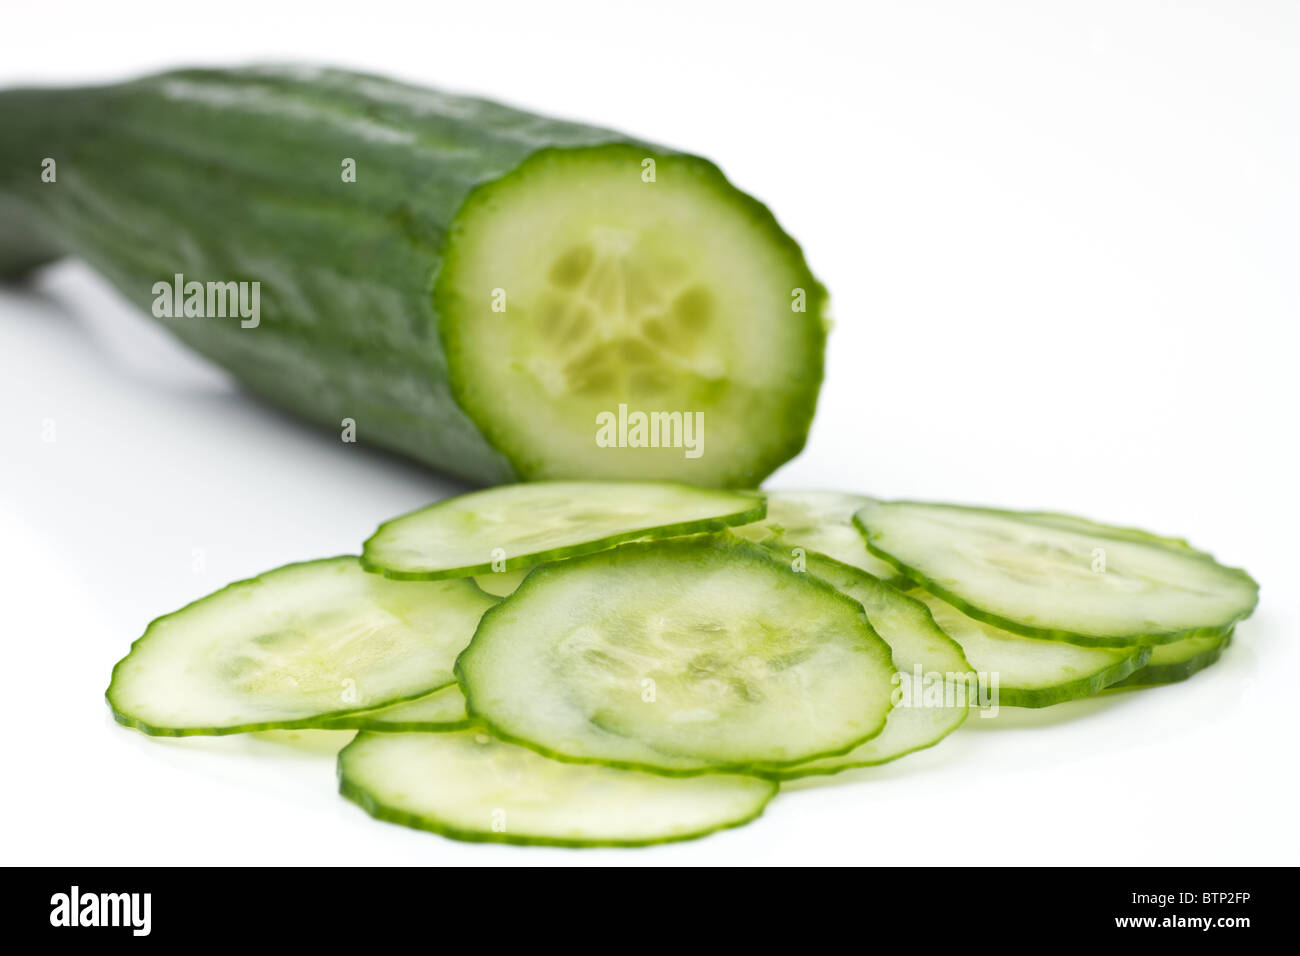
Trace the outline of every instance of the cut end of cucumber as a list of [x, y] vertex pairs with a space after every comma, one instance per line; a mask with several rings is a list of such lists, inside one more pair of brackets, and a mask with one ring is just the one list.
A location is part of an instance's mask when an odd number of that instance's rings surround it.
[[654, 153], [629, 144], [540, 152], [507, 176], [474, 192], [454, 221], [434, 293], [457, 400], [523, 478], [677, 478], [704, 485], [752, 486], [803, 447], [822, 375], [825, 292], [809, 272], [800, 251], [764, 206], [733, 187], [713, 165], [695, 157]]

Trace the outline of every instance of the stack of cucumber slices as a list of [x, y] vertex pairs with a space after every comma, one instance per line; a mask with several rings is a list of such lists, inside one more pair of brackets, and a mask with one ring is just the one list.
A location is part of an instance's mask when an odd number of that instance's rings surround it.
[[783, 781], [881, 764], [941, 741], [962, 724], [972, 707], [1039, 707], [1116, 688], [1182, 680], [1215, 661], [1258, 599], [1253, 579], [1181, 541], [1065, 515], [880, 500], [835, 492], [722, 491], [664, 482], [541, 482], [504, 486], [457, 497], [387, 522], [365, 544], [362, 554], [290, 565], [230, 586], [153, 622], [115, 669], [107, 696], [117, 721], [149, 734], [181, 737], [300, 727], [359, 731], [338, 757], [342, 793], [376, 817], [466, 840], [577, 846], [632, 846], [693, 838], [757, 818]]

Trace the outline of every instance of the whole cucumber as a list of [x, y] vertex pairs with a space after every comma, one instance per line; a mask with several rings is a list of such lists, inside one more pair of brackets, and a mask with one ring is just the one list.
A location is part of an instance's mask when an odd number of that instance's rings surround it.
[[673, 478], [708, 485], [754, 485], [803, 446], [822, 376], [825, 295], [796, 246], [762, 205], [732, 187], [711, 163], [604, 130], [364, 75], [311, 68], [176, 71], [107, 87], [0, 91], [0, 277], [16, 277], [67, 253], [83, 258], [192, 348], [226, 368], [249, 390], [307, 419], [338, 430], [350, 419], [358, 437], [478, 483], [561, 477]]

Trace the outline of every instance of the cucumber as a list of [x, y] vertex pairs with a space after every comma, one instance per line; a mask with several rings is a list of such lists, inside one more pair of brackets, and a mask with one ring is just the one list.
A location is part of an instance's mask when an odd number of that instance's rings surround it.
[[396, 579], [425, 580], [483, 574], [497, 570], [511, 570], [610, 548], [622, 542], [640, 538], [660, 538], [720, 529], [761, 519], [766, 510], [760, 493], [715, 490], [668, 482], [563, 482], [557, 481], [503, 486], [447, 499], [387, 522], [365, 543], [362, 560], [366, 568]]
[[787, 767], [755, 767], [755, 772], [780, 780], [837, 773], [849, 769], [882, 764], [938, 743], [963, 723], [978, 695], [977, 679], [959, 644], [938, 627], [925, 605], [870, 576], [859, 569], [815, 553], [806, 554], [807, 572], [830, 584], [862, 605], [872, 627], [889, 645], [898, 674], [894, 705], [880, 734], [844, 754]]
[[992, 681], [996, 680], [997, 705], [1037, 708], [1093, 695], [1141, 670], [1151, 657], [1152, 649], [1146, 646], [1124, 647], [1081, 646], [1063, 642], [1025, 637], [976, 620], [938, 598], [918, 590], [910, 593], [928, 607], [938, 625], [961, 646], [972, 666], [989, 688], [987, 694], [992, 695]]
[[1215, 663], [1232, 641], [1232, 633], [1221, 637], [1202, 637], [1154, 647], [1146, 665], [1132, 675], [1112, 685], [1116, 688], [1143, 687], [1171, 683], [1183, 680]]
[[[99, 88], [0, 91], [0, 276], [15, 276], [66, 253], [82, 257], [177, 336], [264, 398], [337, 432], [352, 419], [356, 440], [392, 449], [475, 482], [591, 477], [673, 478], [703, 485], [751, 487], [803, 447], [822, 378], [826, 297], [796, 245], [763, 205], [733, 187], [713, 164], [602, 129], [548, 119], [497, 104], [341, 71], [291, 67], [173, 72]], [[165, 317], [176, 275], [185, 283], [246, 283], [249, 318]], [[44, 158], [56, 159], [56, 181], [42, 182]], [[257, 316], [251, 310], [253, 282], [260, 283]]]
[[765, 545], [770, 544], [786, 551], [797, 547], [818, 552], [839, 562], [850, 565], [890, 584], [903, 583], [907, 581], [890, 565], [870, 553], [852, 521], [853, 514], [872, 499], [865, 496], [831, 491], [807, 490], [770, 490], [764, 492], [767, 500], [767, 513], [763, 520], [736, 530], [738, 535]]
[[453, 684], [416, 699], [373, 710], [359, 712], [328, 720], [319, 725], [325, 729], [353, 729], [384, 732], [424, 731], [437, 732], [466, 728], [473, 725], [466, 711], [464, 697], [457, 685]]
[[777, 791], [774, 782], [738, 775], [712, 775], [678, 778], [549, 760], [529, 750], [496, 740], [479, 730], [447, 733], [361, 734], [338, 754], [340, 792], [377, 818], [461, 840], [574, 847], [637, 846], [691, 839], [754, 820]]
[[1097, 647], [1125, 647], [1171, 643], [1191, 638], [1223, 636], [1255, 609], [1258, 586], [1243, 570], [1222, 566], [1204, 553], [1134, 536], [1131, 529], [1116, 528], [1106, 536], [1106, 526], [1069, 527], [1017, 512], [942, 504], [872, 501], [854, 516], [870, 550], [925, 589], [973, 618], [1019, 635]]
[[888, 646], [871, 628], [861, 605], [811, 575], [796, 573], [753, 544], [720, 535], [643, 542], [534, 569], [515, 593], [487, 614], [455, 667], [471, 714], [498, 737], [564, 760], [675, 774], [793, 764], [848, 751], [883, 730], [890, 708], [894, 669]]
[[114, 669], [106, 697], [118, 722], [152, 735], [173, 736], [226, 734], [263, 729], [321, 726], [331, 718], [419, 698], [454, 682], [452, 667], [457, 655], [469, 642], [483, 612], [497, 602], [467, 580], [402, 583], [364, 572], [355, 556], [347, 556], [289, 565], [231, 585], [153, 622]]
[[515, 591], [531, 569], [526, 567], [508, 571], [496, 572], [474, 576], [473, 580], [480, 589], [491, 595], [498, 597], [507, 597]]

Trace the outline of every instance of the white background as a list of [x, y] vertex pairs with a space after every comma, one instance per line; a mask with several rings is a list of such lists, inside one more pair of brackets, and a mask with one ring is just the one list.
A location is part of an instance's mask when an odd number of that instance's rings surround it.
[[335, 795], [331, 753], [252, 738], [159, 742], [114, 726], [101, 696], [112, 665], [151, 618], [224, 584], [288, 561], [355, 550], [378, 521], [454, 490], [448, 481], [268, 412], [177, 346], [79, 264], [59, 265], [28, 291], [0, 291], [0, 670], [5, 718], [0, 855], [7, 864], [579, 863], [1156, 864], [1300, 863], [1296, 807], [1297, 621], [1296, 439], [1300, 225], [1300, 5], [1282, 2], [950, 3], [366, 3], [351, 4], [9, 4], [0, 45], [0, 83], [103, 81], [169, 65], [297, 59], [363, 68], [615, 127], [714, 157], [737, 183], [769, 202], [832, 291], [836, 323], [818, 418], [805, 454], [774, 476], [773, 487], [825, 486], [896, 496], [1063, 509], [1185, 536], [1260, 579], [1263, 603], [1220, 665], [1182, 685], [971, 722], [938, 748], [855, 778], [782, 796], [757, 824], [692, 843], [640, 851], [572, 851], [468, 845], [375, 822]]

